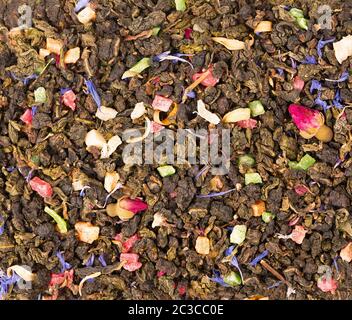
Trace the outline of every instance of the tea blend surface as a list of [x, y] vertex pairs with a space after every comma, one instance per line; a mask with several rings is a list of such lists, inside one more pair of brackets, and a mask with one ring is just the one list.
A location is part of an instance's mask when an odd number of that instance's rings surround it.
[[[339, 300], [352, 299], [352, 218], [350, 214], [352, 197], [352, 1], [162, 0], [45, 0], [41, 1], [0, 0], [0, 298], [6, 300], [33, 299], [51, 300], [198, 299], [254, 300], [265, 299], [308, 299]], [[218, 146], [224, 170], [214, 170], [220, 165], [213, 158], [201, 158], [201, 147]], [[195, 151], [195, 158], [184, 161], [169, 160], [186, 148]], [[186, 144], [176, 138], [176, 132], [189, 132]], [[126, 156], [128, 150], [136, 151], [138, 156]], [[172, 141], [166, 148], [162, 141]]]

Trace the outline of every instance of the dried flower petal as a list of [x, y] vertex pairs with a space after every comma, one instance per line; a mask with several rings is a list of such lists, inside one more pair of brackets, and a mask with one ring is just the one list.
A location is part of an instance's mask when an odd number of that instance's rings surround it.
[[326, 44], [327, 46], [327, 44], [332, 42], [335, 41], [335, 38], [330, 39], [325, 41], [321, 39], [318, 41], [317, 48], [317, 52], [319, 57], [322, 58], [322, 49], [323, 49]]
[[96, 104], [99, 110], [101, 107], [101, 99], [99, 94], [92, 80], [88, 79], [84, 79], [86, 87], [87, 87], [88, 92], [92, 97]]
[[253, 259], [249, 264], [250, 264], [250, 266], [254, 267], [263, 259], [270, 253], [268, 252], [270, 251], [266, 250], [264, 251]]
[[251, 113], [250, 108], [238, 108], [225, 114], [223, 118], [223, 122], [228, 123], [232, 123], [244, 120], [249, 120], [251, 115]]
[[27, 109], [24, 113], [20, 118], [25, 124], [29, 125], [33, 124], [32, 123], [33, 118], [32, 111], [31, 109]]
[[83, 9], [84, 8], [89, 4], [90, 0], [79, 0], [76, 5], [74, 9], [74, 10], [76, 13]]
[[92, 130], [88, 132], [85, 138], [85, 144], [86, 144], [88, 148], [93, 146], [98, 148], [101, 149], [106, 145], [106, 141], [102, 134], [98, 131], [96, 130]]
[[245, 129], [254, 129], [257, 125], [257, 120], [253, 119], [247, 119], [249, 120], [245, 120], [237, 121], [236, 124], [238, 126]]
[[101, 159], [105, 159], [109, 158], [112, 153], [116, 150], [118, 146], [122, 144], [122, 142], [121, 138], [117, 135], [116, 135], [109, 139], [108, 143], [104, 144], [101, 151]]
[[90, 222], [78, 222], [75, 224], [75, 228], [77, 232], [77, 236], [80, 241], [91, 244], [96, 240], [97, 240], [99, 236], [100, 228], [91, 224]]
[[[206, 87], [212, 87], [216, 85], [219, 81], [219, 79], [214, 77], [213, 73], [213, 69], [211, 65], [209, 68], [209, 69], [203, 72], [194, 74], [192, 77], [192, 81], [195, 82], [200, 78], [205, 75], [206, 75], [204, 79], [201, 82], [202, 85]], [[187, 91], [186, 95], [190, 92], [188, 91]], [[193, 87], [192, 89], [194, 89]]]
[[336, 281], [330, 276], [323, 275], [318, 279], [317, 284], [318, 288], [322, 290], [324, 292], [331, 292], [333, 295], [337, 289], [338, 285]]
[[272, 22], [270, 21], [260, 21], [254, 30], [254, 33], [269, 32], [273, 31], [272, 30]]
[[147, 203], [146, 203], [140, 199], [136, 198], [137, 199], [133, 199], [126, 197], [122, 199], [121, 199], [119, 203], [121, 208], [132, 212], [135, 214], [148, 209], [148, 207]]
[[294, 90], [301, 91], [303, 90], [305, 84], [303, 80], [298, 76], [294, 76], [296, 77], [293, 80], [293, 84]]
[[87, 280], [96, 278], [100, 276], [101, 274], [101, 272], [98, 272], [94, 273], [84, 277], [80, 282], [78, 288], [79, 295], [82, 296], [82, 291], [83, 285]]
[[23, 266], [19, 265], [13, 265], [7, 269], [7, 276], [10, 277], [12, 276], [13, 272], [14, 272], [21, 278], [26, 281], [30, 282], [35, 280], [35, 274], [34, 274], [28, 270]]
[[33, 190], [37, 192], [40, 196], [44, 198], [48, 198], [52, 197], [53, 193], [53, 190], [50, 184], [43, 180], [38, 177], [35, 177], [31, 179], [29, 183], [32, 189]]
[[75, 104], [76, 97], [75, 93], [72, 90], [68, 89], [69, 90], [65, 90], [63, 94], [62, 92], [62, 100], [64, 104], [72, 110], [75, 111], [76, 107], [76, 102]]
[[131, 272], [135, 271], [142, 267], [142, 263], [140, 262], [139, 261], [139, 255], [134, 253], [121, 253], [120, 257], [120, 261], [123, 262], [125, 261], [126, 262], [123, 266], [124, 269]]

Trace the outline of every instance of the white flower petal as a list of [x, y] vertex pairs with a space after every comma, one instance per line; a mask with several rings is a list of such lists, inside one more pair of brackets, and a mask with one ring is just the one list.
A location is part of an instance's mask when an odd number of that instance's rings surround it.
[[115, 189], [120, 178], [119, 174], [115, 171], [113, 172], [107, 172], [104, 179], [104, 189], [109, 193], [113, 191]]
[[88, 132], [85, 139], [85, 143], [87, 146], [88, 147], [94, 146], [100, 149], [106, 144], [106, 141], [102, 134], [100, 133], [96, 130], [92, 130]]
[[335, 56], [337, 60], [341, 65], [343, 61], [344, 61], [350, 56], [352, 56], [352, 35], [348, 35], [348, 36], [342, 38], [340, 41], [333, 43], [334, 53], [335, 51]]
[[110, 139], [107, 144], [104, 145], [101, 151], [101, 159], [104, 159], [109, 158], [112, 153], [116, 150], [118, 146], [122, 144], [122, 142], [121, 138], [117, 135], [116, 135], [111, 138]]

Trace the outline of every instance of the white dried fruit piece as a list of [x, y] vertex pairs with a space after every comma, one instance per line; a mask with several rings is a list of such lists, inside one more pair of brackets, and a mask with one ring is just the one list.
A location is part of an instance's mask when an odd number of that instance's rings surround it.
[[77, 236], [79, 240], [86, 243], [91, 244], [96, 240], [97, 240], [99, 236], [100, 228], [91, 224], [90, 222], [77, 222], [75, 225], [75, 229], [77, 232]]
[[146, 109], [144, 103], [145, 102], [140, 102], [136, 104], [133, 111], [132, 110], [131, 116], [130, 114], [132, 120], [137, 119], [144, 115], [146, 111]]
[[263, 21], [259, 22], [259, 23], [254, 30], [254, 33], [269, 32], [273, 31], [272, 30], [272, 22], [270, 21]]
[[343, 61], [344, 61], [350, 56], [352, 56], [352, 35], [348, 35], [348, 36], [342, 38], [340, 41], [333, 43], [334, 53], [335, 51], [335, 56], [337, 60], [341, 65]]
[[109, 158], [112, 153], [116, 150], [118, 146], [122, 144], [122, 142], [121, 138], [117, 135], [116, 135], [109, 139], [108, 143], [103, 146], [101, 152], [101, 159], [104, 159]]
[[202, 100], [198, 100], [197, 103], [197, 107], [198, 115], [209, 122], [215, 125], [219, 124], [220, 122], [220, 118], [215, 114], [207, 110], [203, 101]]
[[61, 40], [57, 40], [52, 38], [47, 38], [46, 48], [49, 52], [54, 53], [58, 55], [60, 55], [62, 49], [64, 44], [63, 43]]
[[208, 238], [204, 236], [199, 236], [196, 240], [196, 244], [195, 248], [197, 253], [200, 254], [205, 255], [209, 254], [210, 250], [210, 242]]
[[64, 57], [64, 63], [67, 64], [73, 64], [77, 62], [79, 60], [80, 56], [80, 48], [78, 47], [71, 49], [67, 51]]
[[351, 262], [352, 260], [352, 242], [351, 242], [341, 250], [340, 255], [341, 259], [347, 262]]
[[225, 115], [223, 118], [223, 122], [228, 123], [232, 123], [244, 120], [246, 120], [250, 119], [250, 117], [251, 113], [249, 108], [238, 108], [226, 114]]
[[236, 225], [233, 229], [231, 234], [230, 237], [230, 243], [238, 244], [239, 245], [243, 243], [246, 237], [247, 228], [246, 225]]
[[103, 106], [101, 106], [96, 112], [96, 117], [103, 121], [107, 121], [115, 118], [118, 113], [115, 109]]
[[166, 222], [166, 218], [160, 213], [156, 213], [155, 212], [154, 217], [152, 224], [152, 228], [163, 226], [164, 226]]
[[7, 275], [10, 276], [11, 276], [13, 272], [14, 272], [24, 280], [27, 281], [34, 281], [35, 279], [35, 274], [34, 274], [28, 270], [23, 266], [19, 265], [13, 265], [7, 269]]
[[104, 179], [104, 189], [109, 193], [113, 191], [116, 187], [120, 178], [120, 177], [118, 172], [114, 171], [115, 172], [107, 172]]
[[242, 41], [241, 41], [234, 39], [230, 39], [222, 37], [215, 37], [211, 38], [216, 42], [221, 44], [227, 48], [229, 50], [233, 50], [231, 51], [237, 50], [241, 50], [245, 48], [245, 43]]
[[96, 14], [94, 10], [88, 6], [87, 7], [78, 13], [77, 17], [80, 23], [81, 22], [83, 24], [87, 24], [96, 19]]
[[91, 147], [93, 146], [98, 148], [101, 149], [106, 145], [106, 141], [102, 134], [98, 131], [96, 130], [92, 130], [88, 132], [85, 138], [85, 145], [86, 143], [87, 147]]
[[49, 50], [41, 48], [39, 51], [39, 56], [43, 58], [44, 58], [49, 55], [50, 55], [51, 52]]

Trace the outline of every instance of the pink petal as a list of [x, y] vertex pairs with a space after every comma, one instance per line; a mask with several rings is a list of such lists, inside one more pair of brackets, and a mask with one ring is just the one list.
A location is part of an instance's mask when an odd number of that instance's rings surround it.
[[249, 120], [244, 120], [238, 121], [237, 120], [236, 125], [240, 126], [242, 128], [246, 128], [253, 129], [255, 128], [257, 124], [257, 120], [253, 119], [247, 119]]
[[351, 242], [341, 250], [340, 255], [341, 259], [349, 263], [350, 262], [352, 261], [352, 242]]
[[167, 273], [163, 271], [158, 271], [157, 274], [158, 279], [159, 278], [165, 275]]
[[298, 244], [302, 244], [303, 241], [307, 232], [307, 230], [305, 230], [303, 226], [295, 226], [295, 228], [292, 232], [290, 237], [294, 242]]
[[324, 292], [330, 292], [333, 294], [334, 294], [338, 286], [337, 282], [331, 277], [328, 278], [324, 275], [318, 279], [317, 284], [318, 288], [322, 290]]
[[153, 101], [152, 105], [153, 109], [158, 110], [165, 112], [167, 112], [173, 103], [173, 101], [169, 98], [164, 97], [159, 95], [156, 95]]
[[177, 289], [178, 289], [179, 296], [180, 295], [182, 296], [185, 295], [187, 287], [186, 289], [186, 286], [182, 285], [179, 285]]
[[37, 192], [38, 194], [44, 198], [48, 198], [52, 196], [53, 192], [51, 185], [38, 177], [35, 177], [31, 179], [29, 183], [32, 189], [33, 190]]
[[123, 267], [126, 270], [132, 272], [138, 270], [142, 265], [143, 264], [138, 261], [139, 259], [139, 255], [134, 253], [122, 253], [120, 256], [120, 262], [124, 261], [128, 262], [124, 264]]
[[[209, 67], [210, 74], [201, 82], [201, 84], [207, 87], [212, 87], [216, 85], [219, 81], [219, 79], [214, 77], [212, 71], [213, 70], [212, 67]], [[206, 69], [206, 71], [199, 73], [194, 74], [192, 77], [193, 82], [195, 81], [207, 71]]]
[[33, 124], [32, 123], [33, 118], [32, 111], [31, 109], [27, 109], [24, 113], [20, 118], [25, 124], [29, 125]]
[[141, 200], [137, 198], [135, 199], [125, 198], [121, 200], [120, 200], [119, 204], [121, 208], [132, 212], [136, 214], [137, 213], [144, 210], [148, 209], [148, 207], [147, 203], [146, 203]]
[[72, 110], [75, 111], [76, 107], [75, 100], [76, 100], [76, 96], [74, 92], [71, 90], [69, 90], [64, 93], [62, 97], [63, 103]]
[[289, 226], [293, 226], [297, 224], [299, 222], [300, 218], [300, 216], [298, 216], [290, 220], [288, 224]]
[[136, 242], [140, 239], [138, 235], [136, 234], [134, 235], [129, 238], [122, 244], [124, 252], [125, 253], [129, 252], [133, 247]]
[[288, 109], [289, 112], [292, 117], [293, 121], [299, 130], [306, 131], [307, 131], [311, 130], [315, 128], [319, 128], [322, 125], [320, 121], [320, 112], [300, 105], [292, 104], [291, 104]]
[[302, 91], [304, 87], [305, 84], [303, 80], [298, 76], [297, 76], [293, 79], [293, 81], [294, 79], [293, 84], [294, 89], [298, 91]]
[[298, 185], [294, 187], [295, 192], [299, 195], [301, 196], [308, 192], [309, 191], [308, 187], [307, 187], [304, 185]]
[[193, 30], [191, 29], [193, 28], [186, 28], [185, 31], [184, 35], [185, 39], [189, 40], [190, 38], [191, 40], [191, 35]]

